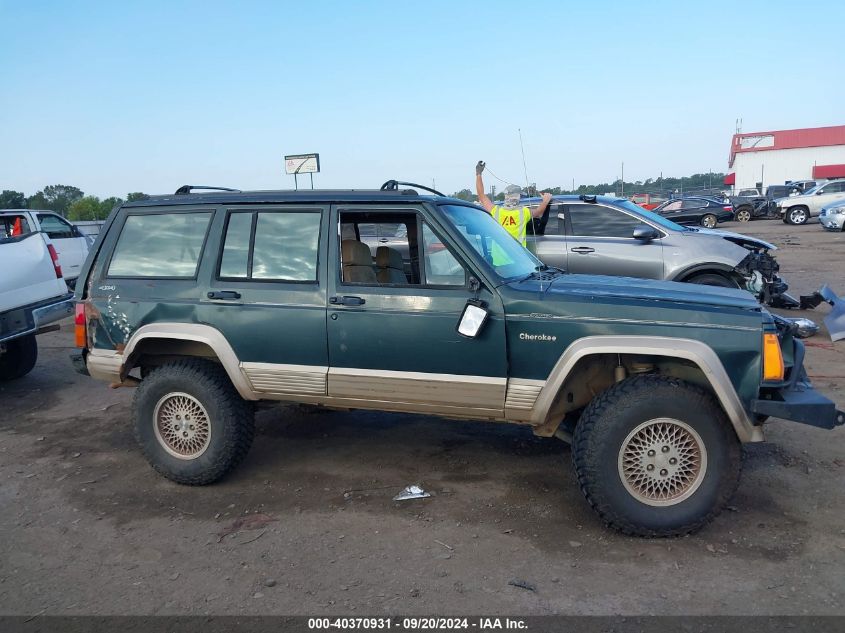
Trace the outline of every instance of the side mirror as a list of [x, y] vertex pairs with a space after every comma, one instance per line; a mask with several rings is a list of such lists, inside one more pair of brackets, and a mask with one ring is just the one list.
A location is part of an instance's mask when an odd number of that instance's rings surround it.
[[489, 313], [484, 302], [474, 299], [470, 299], [465, 306], [458, 323], [457, 332], [461, 335], [468, 338], [473, 338], [477, 336], [482, 329], [489, 315]]
[[659, 238], [660, 235], [658, 231], [652, 227], [647, 225], [640, 225], [636, 227], [635, 226], [632, 237], [635, 239], [643, 241], [650, 241]]

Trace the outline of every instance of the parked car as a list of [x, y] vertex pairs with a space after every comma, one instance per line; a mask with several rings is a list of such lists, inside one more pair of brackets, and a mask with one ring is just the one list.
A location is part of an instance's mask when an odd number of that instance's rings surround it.
[[778, 199], [800, 194], [802, 190], [798, 186], [790, 185], [774, 185], [767, 187], [765, 196], [734, 196], [729, 199], [734, 209], [734, 216], [737, 221], [744, 222], [754, 219], [773, 218], [778, 216], [776, 205]]
[[823, 208], [819, 215], [819, 221], [825, 229], [836, 231], [845, 231], [845, 196], [843, 198]]
[[734, 220], [733, 206], [729, 203], [710, 198], [698, 197], [684, 197], [679, 199], [669, 200], [655, 208], [654, 212], [669, 219], [677, 224], [686, 225], [698, 225], [713, 229], [718, 223]]
[[[253, 438], [255, 401], [285, 401], [333, 407], [421, 413], [524, 424], [539, 435], [571, 441], [575, 472], [588, 502], [607, 523], [628, 534], [659, 536], [683, 534], [702, 527], [728, 503], [740, 475], [741, 443], [763, 440], [763, 421], [771, 415], [829, 429], [845, 423], [845, 414], [812, 388], [802, 365], [803, 349], [790, 324], [773, 316], [743, 291], [628, 278], [569, 274], [543, 265], [483, 210], [465, 201], [398, 188], [406, 183], [388, 182], [378, 191], [221, 192], [196, 194], [187, 186], [179, 193], [125, 204], [113, 211], [77, 285], [76, 367], [96, 378], [137, 388], [132, 405], [135, 433], [143, 453], [157, 472], [182, 484], [210, 484], [227, 474], [245, 457]], [[395, 249], [378, 245], [374, 262], [371, 249], [357, 237], [365, 224], [404, 226], [410, 239], [407, 260]], [[446, 253], [458, 275], [431, 274], [430, 253]]]
[[64, 218], [52, 211], [36, 210], [0, 210], [0, 222], [11, 232], [17, 224], [24, 231], [42, 231], [48, 236], [56, 250], [65, 280], [69, 287], [73, 288], [93, 240], [87, 236]]
[[810, 218], [818, 216], [822, 208], [839, 199], [845, 197], [845, 179], [829, 181], [812, 188], [800, 195], [783, 198], [776, 201], [777, 210], [784, 223], [793, 224], [806, 224]]
[[[599, 274], [667, 280], [745, 289], [752, 292], [761, 302], [778, 305], [799, 305], [786, 292], [788, 286], [778, 275], [779, 266], [771, 252], [777, 248], [762, 240], [739, 234], [678, 225], [664, 217], [619, 198], [569, 195], [554, 196], [547, 213], [533, 224], [534, 235], [529, 237], [529, 247], [545, 263], [574, 273]], [[540, 199], [527, 199], [529, 205]]]
[[828, 182], [825, 180], [798, 180], [794, 181], [789, 181], [785, 184], [789, 186], [794, 186], [798, 188], [801, 193], [805, 192], [810, 189], [824, 182]]
[[73, 302], [63, 277], [56, 250], [44, 233], [29, 230], [13, 235], [10, 226], [5, 218], [0, 218], [0, 307], [0, 382], [19, 378], [30, 372], [36, 364], [38, 352], [36, 335], [51, 329], [56, 321], [73, 313]]

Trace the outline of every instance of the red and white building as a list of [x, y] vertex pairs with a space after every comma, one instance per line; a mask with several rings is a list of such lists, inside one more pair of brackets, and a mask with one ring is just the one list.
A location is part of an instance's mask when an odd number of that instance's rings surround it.
[[783, 184], [787, 181], [832, 178], [845, 178], [845, 125], [825, 127], [735, 134], [732, 139], [729, 162], [729, 173], [725, 180], [725, 185], [733, 186], [736, 190], [758, 188], [764, 189], [770, 185]]

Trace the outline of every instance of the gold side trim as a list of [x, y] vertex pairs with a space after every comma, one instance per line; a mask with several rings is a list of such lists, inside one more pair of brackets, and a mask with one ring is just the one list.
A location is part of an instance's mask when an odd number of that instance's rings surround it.
[[305, 395], [327, 395], [327, 377], [328, 367], [263, 363], [244, 362], [239, 365], [250, 383], [254, 391], [262, 395], [300, 394]]
[[93, 349], [88, 352], [86, 359], [87, 368], [90, 376], [96, 379], [113, 383], [122, 381], [120, 375], [123, 362], [123, 355], [116, 351], [111, 350]]
[[503, 411], [507, 379], [503, 378], [446, 374], [339, 368], [330, 368], [328, 374], [328, 394], [334, 398], [346, 398], [407, 404], [407, 410], [420, 410], [433, 413], [440, 411], [452, 412], [456, 409], [477, 409], [479, 413], [501, 415]]
[[514, 409], [517, 410], [531, 410], [542, 389], [546, 385], [545, 381], [538, 380], [516, 379], [511, 379], [508, 383], [505, 405], [506, 410]]

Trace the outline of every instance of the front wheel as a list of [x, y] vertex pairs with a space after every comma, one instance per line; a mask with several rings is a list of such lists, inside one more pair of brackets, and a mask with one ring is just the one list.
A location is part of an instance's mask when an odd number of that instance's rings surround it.
[[696, 284], [730, 288], [738, 288], [739, 286], [733, 281], [722, 275], [714, 273], [706, 273], [697, 275], [685, 281]]
[[715, 215], [711, 214], [707, 214], [700, 219], [700, 224], [706, 228], [711, 229], [715, 227], [717, 223], [717, 219]]
[[738, 484], [741, 467], [741, 446], [727, 417], [712, 396], [703, 390], [677, 379], [654, 375], [626, 378], [595, 398], [584, 411], [575, 429], [573, 440], [573, 461], [580, 486], [588, 502], [607, 524], [627, 534], [650, 537], [678, 536], [697, 531], [715, 517], [729, 501]]
[[254, 411], [252, 405], [242, 399], [221, 367], [212, 361], [189, 359], [170, 363], [154, 368], [144, 377], [135, 394], [133, 405], [136, 438], [144, 455], [155, 470], [164, 476], [178, 483], [190, 485], [202, 485], [211, 483], [222, 477], [243, 460], [251, 445], [254, 432]]
[[803, 207], [797, 207], [789, 210], [787, 216], [790, 224], [799, 225], [806, 224], [809, 218], [809, 214], [807, 210]]

